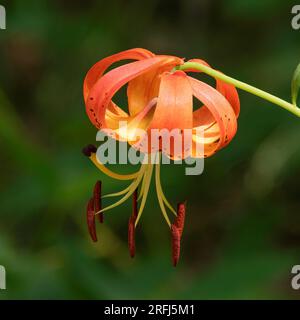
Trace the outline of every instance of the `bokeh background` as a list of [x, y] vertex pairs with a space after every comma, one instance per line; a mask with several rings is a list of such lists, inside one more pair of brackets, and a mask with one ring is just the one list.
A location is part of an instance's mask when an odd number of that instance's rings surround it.
[[[192, 0], [152, 1], [119, 1], [73, 0], [34, 1], [10, 0], [1, 2], [7, 9], [7, 30], [0, 30], [0, 145], [1, 151], [0, 214], [0, 264], [5, 266], [7, 271], [7, 291], [0, 291], [1, 299], [197, 299], [276, 299], [299, 298], [300, 293], [291, 289], [291, 267], [300, 262], [300, 120], [280, 108], [241, 91], [241, 109], [238, 134], [228, 147], [205, 161], [205, 172], [200, 176], [184, 176], [184, 167], [166, 165], [162, 170], [162, 179], [165, 191], [174, 204], [179, 200], [188, 199], [188, 208], [181, 260], [177, 268], [171, 267], [170, 234], [160, 212], [154, 191], [150, 196], [137, 233], [137, 257], [130, 260], [127, 249], [127, 224], [131, 209], [131, 202], [109, 212], [105, 218], [105, 224], [98, 227], [100, 241], [96, 245], [91, 242], [86, 230], [85, 207], [95, 181], [102, 178], [105, 193], [119, 190], [124, 186], [103, 176], [81, 153], [81, 148], [88, 143], [94, 143], [96, 131], [86, 117], [82, 95], [82, 84], [86, 71], [99, 59], [116, 52], [135, 47], [143, 47], [161, 54], [172, 54], [187, 58], [200, 57], [219, 70], [290, 100], [290, 82], [293, 71], [300, 59], [300, 32], [291, 28], [291, 9], [295, 2], [277, 0], [225, 1]], [[119, 103], [126, 106], [125, 96], [119, 96]], [[115, 168], [125, 171], [133, 168]]]

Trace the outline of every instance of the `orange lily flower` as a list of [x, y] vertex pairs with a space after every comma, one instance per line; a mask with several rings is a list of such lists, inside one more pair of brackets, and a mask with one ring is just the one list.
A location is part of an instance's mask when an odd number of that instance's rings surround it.
[[[216, 78], [216, 89], [188, 75], [189, 72], [200, 72], [194, 69], [179, 70], [175, 69], [184, 63], [183, 59], [174, 56], [156, 55], [146, 49], [132, 49], [112, 55], [97, 62], [88, 72], [84, 81], [84, 99], [88, 116], [93, 125], [99, 130], [108, 131], [114, 131], [116, 139], [127, 142], [144, 153], [166, 154], [171, 159], [183, 159], [187, 157], [202, 158], [211, 156], [224, 147], [233, 139], [237, 130], [237, 120], [240, 109], [239, 97], [235, 87]], [[154, 167], [152, 163], [143, 163], [139, 171], [128, 175], [123, 175], [113, 172], [100, 163], [96, 156], [96, 147], [89, 145], [83, 151], [101, 171], [113, 178], [121, 180], [131, 180], [132, 182], [126, 189], [119, 192], [101, 197], [101, 186], [99, 182], [95, 185], [94, 196], [88, 203], [87, 214], [88, 227], [92, 238], [96, 242], [95, 215], [100, 215], [103, 223], [103, 212], [116, 207], [133, 195], [133, 212], [129, 220], [128, 242], [131, 257], [135, 255], [135, 242], [134, 232], [143, 211], [145, 205]], [[180, 202], [175, 210], [166, 198], [162, 190], [160, 179], [160, 162], [155, 164], [155, 178], [158, 201], [164, 217], [171, 230], [173, 265], [177, 264], [180, 251], [180, 244], [184, 223], [186, 208], [185, 202]], [[166, 149], [161, 143], [155, 147], [150, 134], [153, 129], [160, 130], [180, 130], [183, 142], [188, 138], [185, 132], [188, 128], [192, 133], [192, 142], [189, 150], [184, 150], [184, 143], [177, 151], [171, 139]], [[112, 101], [114, 94], [127, 84], [128, 113]], [[119, 201], [105, 208], [101, 208], [101, 198], [123, 196]], [[118, 67], [106, 72], [111, 65], [122, 60], [137, 60]], [[193, 112], [193, 97], [199, 100], [204, 105]], [[128, 122], [126, 134], [120, 128], [120, 122]], [[167, 209], [174, 213], [175, 217], [173, 224], [170, 220]], [[195, 62], [208, 66], [204, 60], [194, 59], [189, 62]], [[140, 136], [140, 129], [148, 133], [144, 138]], [[196, 129], [201, 129], [203, 135], [199, 136]]]

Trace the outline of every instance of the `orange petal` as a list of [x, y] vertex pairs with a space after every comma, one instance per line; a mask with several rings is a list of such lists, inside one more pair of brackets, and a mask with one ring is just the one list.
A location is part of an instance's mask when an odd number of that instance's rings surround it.
[[170, 130], [177, 129], [187, 129], [192, 128], [192, 90], [187, 75], [181, 71], [177, 71], [173, 73], [164, 73], [161, 77], [161, 81], [157, 105], [153, 119], [151, 124], [151, 128], [166, 129]]
[[[105, 120], [106, 111], [110, 103], [112, 98], [117, 91], [124, 85], [131, 80], [143, 73], [156, 68], [171, 58], [165, 57], [157, 57], [150, 58], [143, 60], [134, 62], [121, 66], [110, 71], [102, 76], [91, 89], [89, 93], [88, 97], [86, 101], [86, 109], [89, 117], [92, 123], [98, 128], [109, 128]], [[124, 120], [123, 116], [121, 120]]]
[[120, 116], [126, 117], [129, 115], [126, 112], [119, 107], [112, 101], [111, 101], [108, 106], [107, 111], [110, 111], [111, 112], [111, 116], [115, 115]]
[[236, 89], [233, 85], [226, 83], [218, 79], [216, 88], [228, 101], [232, 107], [236, 115], [236, 117], [238, 117], [240, 112], [240, 102], [238, 93]]
[[161, 79], [160, 75], [166, 71], [171, 71], [175, 66], [183, 63], [183, 60], [179, 58], [171, 56], [168, 56], [169, 59], [165, 60], [165, 62], [157, 68], [148, 72], [144, 73], [132, 80], [128, 84], [127, 92], [128, 98], [128, 107], [130, 115], [134, 115], [140, 112], [141, 110], [149, 101], [158, 96]]
[[141, 140], [147, 134], [146, 130], [149, 126], [152, 120], [155, 110], [157, 103], [157, 98], [153, 98], [139, 113], [132, 117], [128, 117], [125, 121], [126, 127], [122, 126], [115, 130], [116, 138], [121, 141], [127, 141], [131, 144], [135, 144], [136, 142]]
[[[157, 105], [154, 114], [148, 133], [148, 150], [144, 150], [144, 148], [138, 148], [144, 152], [155, 152], [157, 148], [161, 149], [162, 145], [155, 145], [155, 141], [151, 141], [151, 133], [152, 129], [156, 129], [160, 130], [167, 129], [167, 135], [164, 141], [166, 142], [162, 151], [173, 159], [182, 158], [184, 153], [184, 145], [185, 133], [180, 131], [186, 129], [192, 129], [193, 123], [192, 90], [186, 74], [180, 70], [173, 73], [164, 73], [161, 77], [161, 81]], [[176, 130], [179, 138], [177, 143], [181, 146], [174, 146], [175, 139], [169, 139], [173, 131], [176, 135]]]
[[[229, 143], [235, 135], [237, 128], [237, 124], [236, 115], [228, 101], [215, 89], [205, 83], [191, 77], [188, 77], [195, 97], [201, 101], [205, 106], [194, 112], [194, 129], [199, 128], [204, 130], [204, 137], [193, 135], [194, 144], [193, 149], [193, 156], [198, 157], [209, 156]], [[204, 155], [195, 154], [195, 149], [198, 143], [204, 145]]]
[[140, 48], [134, 48], [136, 49], [131, 49], [124, 51], [118, 53], [105, 58], [96, 63], [88, 72], [85, 78], [84, 83], [83, 89], [84, 93], [84, 100], [86, 101], [88, 96], [91, 89], [97, 81], [112, 64], [118, 61], [123, 60], [141, 60], [153, 57], [154, 55], [153, 53], [147, 50]]
[[[229, 102], [234, 110], [237, 117], [239, 116], [240, 108], [240, 103], [238, 94], [236, 88], [232, 85], [225, 82], [219, 79], [216, 79], [216, 88]], [[187, 62], [194, 62], [205, 65], [205, 66], [210, 67], [210, 65], [205, 61], [201, 59], [192, 59]], [[185, 72], [196, 72], [201, 73], [201, 71], [194, 69], [187, 69], [189, 70], [185, 70]]]
[[[97, 81], [112, 64], [118, 61], [123, 60], [141, 60], [149, 58], [154, 56], [154, 54], [147, 50], [139, 48], [135, 48], [137, 49], [132, 49], [128, 50], [112, 55], [101, 60], [94, 65], [88, 72], [85, 78], [83, 87], [84, 99], [86, 103], [87, 98], [91, 89]], [[109, 111], [107, 115], [106, 120], [108, 123], [108, 127], [112, 127], [115, 123], [113, 116], [115, 115], [127, 117], [127, 113], [125, 112], [115, 104], [111, 101], [108, 106]]]

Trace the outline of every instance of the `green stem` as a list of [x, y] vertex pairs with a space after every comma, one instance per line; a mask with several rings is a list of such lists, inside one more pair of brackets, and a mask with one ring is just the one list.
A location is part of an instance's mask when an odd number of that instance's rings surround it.
[[264, 91], [240, 81], [225, 75], [222, 73], [199, 63], [193, 62], [187, 62], [175, 68], [178, 70], [182, 70], [183, 71], [189, 69], [195, 69], [205, 73], [213, 77], [221, 80], [225, 82], [233, 85], [238, 88], [255, 95], [259, 97], [277, 105], [283, 108], [297, 116], [300, 117], [300, 109], [295, 105], [277, 97]]

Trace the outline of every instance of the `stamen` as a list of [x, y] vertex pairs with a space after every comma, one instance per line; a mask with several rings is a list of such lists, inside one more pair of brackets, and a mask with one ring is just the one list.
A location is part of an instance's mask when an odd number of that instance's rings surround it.
[[139, 193], [139, 195], [137, 201], [139, 201], [142, 197], [144, 193], [145, 182], [146, 178], [146, 174], [145, 173], [142, 181], [141, 186]]
[[[158, 191], [156, 191], [160, 194], [163, 201], [166, 205], [174, 214], [176, 216], [177, 214], [175, 210], [171, 204], [169, 202], [163, 192], [161, 184], [160, 175], [159, 173], [158, 177], [157, 182]], [[159, 160], [160, 162], [160, 159]], [[159, 166], [159, 163], [158, 164]], [[159, 169], [160, 171], [160, 168]]]
[[142, 165], [141, 169], [139, 171], [139, 176], [134, 180], [130, 186], [129, 190], [125, 196], [115, 203], [95, 213], [96, 214], [100, 214], [98, 213], [103, 212], [109, 210], [118, 206], [125, 202], [133, 193], [138, 186], [140, 182], [143, 177], [145, 169], [146, 169], [146, 165]]
[[155, 179], [157, 194], [159, 204], [164, 217], [166, 221], [170, 228], [171, 228], [171, 223], [168, 216], [165, 208], [163, 199], [161, 194], [160, 185], [159, 180], [160, 182], [160, 154], [158, 154], [159, 160], [157, 164], [156, 165]]
[[100, 170], [105, 174], [117, 180], [132, 180], [136, 178], [138, 176], [139, 172], [138, 172], [131, 174], [124, 174], [126, 175], [116, 173], [110, 170], [97, 160], [96, 153], [92, 153], [90, 157], [89, 157], [91, 160], [99, 170]]
[[185, 220], [186, 206], [186, 202], [182, 202], [184, 203], [179, 203], [177, 206], [177, 216], [175, 221], [175, 225], [176, 225], [180, 232], [180, 236], [182, 236]]
[[172, 253], [173, 265], [176, 266], [179, 260], [180, 256], [180, 251], [181, 239], [183, 231], [185, 219], [186, 204], [185, 202], [183, 203], [179, 203], [177, 207], [177, 216], [175, 221], [171, 226], [172, 246]]
[[176, 267], [177, 264], [179, 260], [180, 254], [180, 232], [176, 225], [172, 224], [171, 226], [172, 242], [172, 258], [174, 267]]
[[151, 182], [152, 175], [153, 169], [153, 164], [149, 164], [145, 174], [144, 177], [144, 182], [145, 180], [144, 186], [143, 195], [140, 207], [135, 223], [135, 227], [136, 227], [144, 209], [146, 202], [150, 186]]
[[133, 258], [135, 255], [135, 224], [137, 216], [137, 189], [136, 189], [133, 194], [133, 211], [131, 216], [130, 217], [128, 227], [128, 245], [130, 256]]
[[96, 227], [95, 223], [95, 219], [94, 202], [94, 198], [91, 198], [88, 203], [87, 208], [87, 220], [88, 230], [92, 240], [95, 242], [97, 241]]
[[[101, 185], [102, 187], [101, 181], [97, 181], [94, 188], [94, 206], [95, 212], [96, 212], [100, 211], [102, 206], [101, 195]], [[100, 223], [102, 223], [104, 222], [104, 218], [103, 213], [101, 213], [98, 215], [98, 219]]]
[[[118, 192], [109, 194], [102, 196], [102, 198], [115, 197], [120, 196], [127, 193], [131, 188], [132, 184], [129, 185], [129, 186], [122, 190]], [[142, 174], [142, 172], [143, 166], [144, 166], [146, 165], [142, 165], [139, 171], [140, 174]], [[143, 180], [144, 182], [144, 177]]]
[[115, 193], [107, 194], [101, 197], [104, 198], [115, 197], [120, 196], [127, 193], [129, 190], [131, 186], [130, 184], [129, 186], [124, 189], [120, 191]]

